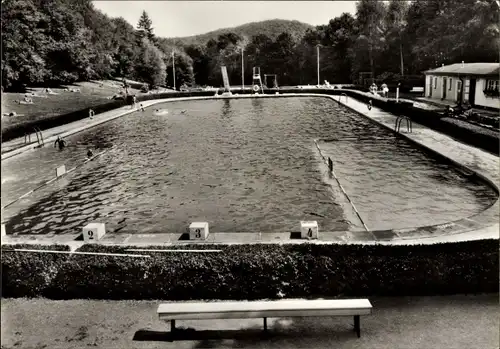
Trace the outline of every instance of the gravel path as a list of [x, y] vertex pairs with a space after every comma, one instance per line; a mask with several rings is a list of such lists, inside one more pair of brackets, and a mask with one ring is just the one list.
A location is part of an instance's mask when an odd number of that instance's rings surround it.
[[271, 331], [280, 335], [266, 339], [259, 337], [263, 319], [237, 320], [179, 321], [176, 327], [197, 329], [203, 335], [219, 335], [226, 339], [193, 339], [192, 334], [183, 331], [188, 338], [170, 343], [166, 334], [170, 326], [159, 321], [156, 316], [157, 301], [94, 301], [80, 300], [64, 301], [13, 299], [2, 299], [2, 348], [83, 348], [90, 347], [111, 349], [116, 348], [271, 348], [284, 348], [387, 349], [475, 349], [496, 349], [499, 345], [499, 329], [498, 294], [491, 295], [388, 298], [371, 299], [374, 309], [373, 315], [361, 317], [361, 338], [357, 338], [352, 329], [352, 319], [348, 317], [318, 318], [269, 319], [268, 324]]

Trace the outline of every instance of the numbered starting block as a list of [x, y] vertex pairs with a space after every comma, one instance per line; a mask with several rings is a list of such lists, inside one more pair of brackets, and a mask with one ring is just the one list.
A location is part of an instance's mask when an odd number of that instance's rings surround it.
[[302, 221], [300, 222], [301, 226], [301, 238], [304, 239], [318, 239], [319, 232], [318, 231], [318, 225], [317, 221]]
[[208, 222], [192, 222], [189, 227], [189, 239], [192, 240], [206, 240], [209, 234], [209, 226]]
[[102, 238], [105, 234], [105, 224], [103, 223], [90, 223], [83, 227], [83, 238], [84, 242], [89, 243], [96, 242]]

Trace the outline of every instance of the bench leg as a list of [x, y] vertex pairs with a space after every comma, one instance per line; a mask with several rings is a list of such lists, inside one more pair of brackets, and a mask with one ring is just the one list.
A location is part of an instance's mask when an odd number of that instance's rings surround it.
[[170, 329], [172, 334], [174, 333], [176, 328], [175, 327], [175, 320], [171, 320], [171, 324]]
[[360, 317], [359, 315], [355, 315], [354, 318], [354, 330], [357, 334], [358, 339], [360, 336]]
[[264, 332], [267, 332], [267, 318], [266, 317], [262, 318], [264, 319]]

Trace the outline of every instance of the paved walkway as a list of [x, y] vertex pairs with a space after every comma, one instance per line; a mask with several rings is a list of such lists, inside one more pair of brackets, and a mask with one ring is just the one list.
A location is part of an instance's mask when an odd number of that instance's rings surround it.
[[81, 300], [57, 301], [42, 299], [3, 299], [1, 312], [2, 322], [2, 348], [49, 348], [72, 349], [93, 348], [154, 349], [233, 348], [302, 349], [306, 348], [327, 349], [498, 349], [499, 337], [498, 295], [455, 296], [370, 298], [373, 308], [373, 315], [361, 316], [361, 337], [357, 338], [353, 330], [353, 317], [268, 318], [268, 326], [271, 337], [262, 338], [263, 319], [245, 319], [186, 320], [177, 322], [179, 337], [174, 341], [169, 341], [169, 324], [158, 319], [156, 312], [159, 301], [115, 301]]
[[[320, 232], [319, 240], [310, 242], [316, 243], [415, 244], [495, 238], [499, 239], [499, 205], [498, 200], [493, 206], [475, 216], [444, 224], [419, 228], [382, 231], [330, 232]], [[497, 188], [500, 187], [499, 158], [480, 149], [463, 144], [449, 137], [413, 122], [413, 133], [406, 133], [406, 128], [402, 126], [402, 135], [422, 147], [443, 155], [460, 166], [464, 166], [473, 171]], [[207, 240], [197, 243], [220, 243], [224, 244], [239, 243], [303, 243], [304, 240], [293, 238], [294, 233], [289, 232], [263, 233], [256, 232], [242, 233], [223, 233], [211, 232]], [[105, 244], [123, 244], [136, 246], [184, 244], [193, 242], [185, 241], [185, 236], [180, 234], [112, 234], [106, 234], [101, 243]], [[321, 95], [332, 99], [386, 127], [393, 130], [396, 117], [374, 106], [370, 111], [365, 104], [354, 99], [342, 97], [340, 102], [338, 96]], [[47, 244], [56, 242], [70, 244], [74, 249], [83, 243], [74, 241], [77, 235], [41, 236], [8, 236], [2, 238], [2, 243], [18, 243], [25, 242]], [[99, 115], [91, 122], [84, 120], [65, 126], [63, 135], [68, 135], [124, 115], [133, 110], [122, 108]], [[177, 98], [144, 102], [144, 107], [168, 101], [202, 99], [211, 99], [215, 97], [198, 97], [194, 98]], [[280, 95], [281, 97], [304, 96], [318, 96], [318, 94], [297, 94]], [[280, 96], [270, 95], [262, 95], [257, 98], [274, 98]], [[252, 98], [252, 96], [233, 96], [229, 98]], [[46, 131], [55, 137], [58, 133], [54, 130]]]

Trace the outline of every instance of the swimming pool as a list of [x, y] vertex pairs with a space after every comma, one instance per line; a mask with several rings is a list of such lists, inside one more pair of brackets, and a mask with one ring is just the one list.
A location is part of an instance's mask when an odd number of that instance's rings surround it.
[[[2, 199], [9, 202], [53, 175], [54, 169], [64, 163], [68, 169], [83, 162], [88, 146], [111, 149], [107, 152], [63, 178], [4, 210], [4, 219], [8, 219], [8, 231], [17, 234], [78, 233], [85, 224], [91, 221], [104, 221], [108, 232], [131, 233], [184, 232], [191, 221], [209, 221], [212, 231], [227, 232], [246, 232], [297, 231], [299, 220], [317, 220], [322, 231], [347, 230], [361, 230], [362, 226], [334, 180], [328, 176], [327, 168], [314, 143], [316, 139], [322, 154], [331, 158], [338, 178], [370, 230], [411, 227], [443, 223], [473, 215], [494, 203], [497, 195], [484, 184], [471, 181], [449, 166], [432, 158], [409, 142], [327, 98], [317, 97], [296, 97], [292, 98], [266, 98], [173, 102], [157, 105], [142, 112], [136, 112], [70, 137], [67, 149], [61, 152], [51, 147], [2, 161]], [[158, 115], [153, 109], [168, 109], [168, 113]]]

